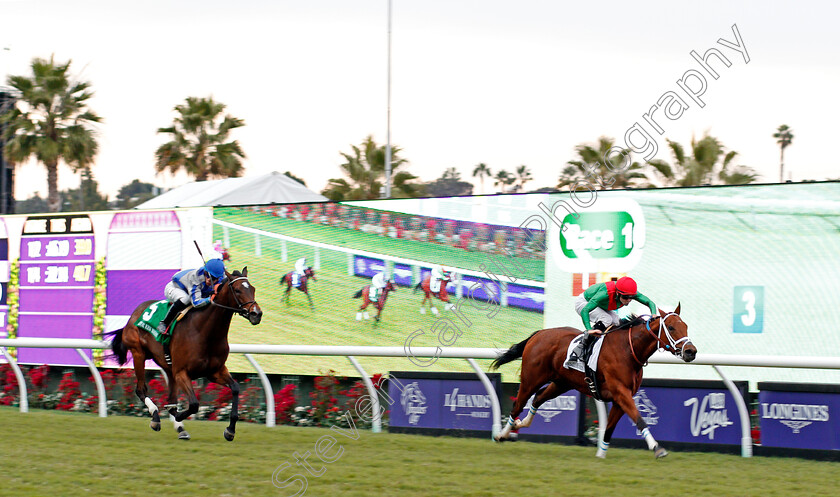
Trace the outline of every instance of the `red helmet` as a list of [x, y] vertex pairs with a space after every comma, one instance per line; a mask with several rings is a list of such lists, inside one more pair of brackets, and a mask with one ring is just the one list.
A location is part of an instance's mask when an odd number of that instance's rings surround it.
[[616, 291], [620, 294], [630, 296], [634, 296], [637, 292], [637, 284], [632, 278], [628, 277], [623, 277], [618, 279], [615, 285]]

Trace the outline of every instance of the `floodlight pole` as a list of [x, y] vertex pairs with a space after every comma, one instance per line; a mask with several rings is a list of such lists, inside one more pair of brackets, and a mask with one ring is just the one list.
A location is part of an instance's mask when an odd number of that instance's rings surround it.
[[390, 132], [391, 96], [391, 30], [392, 25], [391, 20], [392, 0], [388, 0], [388, 4], [387, 57], [387, 121], [386, 144], [385, 171], [385, 191], [384, 198], [391, 198], [391, 183], [392, 169], [391, 162], [392, 156]]

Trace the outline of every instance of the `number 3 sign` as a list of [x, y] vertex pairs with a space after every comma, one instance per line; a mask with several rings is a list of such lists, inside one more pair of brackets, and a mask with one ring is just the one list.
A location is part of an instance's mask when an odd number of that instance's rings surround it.
[[734, 286], [733, 313], [733, 333], [762, 333], [763, 328], [764, 286]]

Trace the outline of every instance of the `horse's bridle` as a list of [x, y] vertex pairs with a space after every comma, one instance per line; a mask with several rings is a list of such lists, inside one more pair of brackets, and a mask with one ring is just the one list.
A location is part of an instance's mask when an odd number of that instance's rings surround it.
[[[665, 322], [668, 317], [678, 315], [675, 313], [669, 313], [664, 316], [652, 316], [650, 320], [646, 321], [645, 326], [646, 330], [655, 338], [660, 349], [667, 351], [682, 359], [685, 347], [691, 343], [688, 335], [676, 341], [671, 335]], [[630, 335], [632, 328], [628, 328], [628, 338], [630, 342], [631, 352], [636, 361], [644, 365], [636, 356], [632, 343], [632, 339]], [[650, 327], [650, 322], [660, 318], [659, 329], [659, 334], [655, 333]], [[667, 339], [667, 344], [662, 337], [663, 333]]]
[[[246, 302], [239, 302], [237, 295], [233, 288], [232, 284], [235, 282], [243, 279], [248, 283], [248, 278], [244, 276], [240, 276], [231, 280], [227, 278], [224, 284], [228, 286], [230, 291], [237, 306], [238, 307], [232, 307], [223, 305], [216, 302], [214, 298], [211, 297], [211, 303], [216, 306], [224, 309], [231, 310], [241, 316], [246, 317], [251, 311], [246, 307], [256, 305], [256, 301], [254, 300]], [[214, 297], [219, 292], [215, 292], [213, 296]]]

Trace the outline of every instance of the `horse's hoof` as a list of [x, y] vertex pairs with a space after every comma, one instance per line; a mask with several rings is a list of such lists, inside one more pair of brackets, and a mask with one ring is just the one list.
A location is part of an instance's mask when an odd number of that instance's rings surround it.
[[179, 432], [178, 439], [183, 440], [190, 440], [191, 437], [187, 431], [184, 430]]
[[230, 429], [226, 428], [225, 427], [224, 434], [224, 438], [228, 441], [233, 441], [235, 436], [235, 433], [228, 430]]
[[419, 312], [421, 313], [419, 314], [426, 314], [426, 310], [425, 308], [421, 308]]
[[153, 431], [157, 432], [161, 430], [161, 424], [159, 421], [155, 422], [156, 421], [151, 421], [150, 423], [150, 427]]
[[669, 453], [662, 447], [658, 446], [654, 449], [655, 453], [655, 458], [659, 459], [660, 458], [666, 457]]

